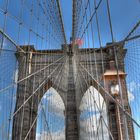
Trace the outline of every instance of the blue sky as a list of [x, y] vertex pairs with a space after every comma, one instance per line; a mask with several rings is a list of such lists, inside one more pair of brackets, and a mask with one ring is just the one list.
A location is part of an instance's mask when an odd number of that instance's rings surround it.
[[[139, 0], [110, 0], [111, 15], [112, 19], [113, 29], [116, 41], [122, 40], [136, 23], [140, 18], [140, 4]], [[139, 44], [134, 48], [131, 47], [136, 44], [133, 42], [129, 45], [125, 45], [128, 50], [125, 61], [126, 64], [127, 80], [128, 87], [133, 85], [133, 89], [129, 88], [130, 91], [134, 99], [130, 103], [133, 110], [132, 112], [140, 123], [139, 117], [140, 118], [139, 108], [138, 104], [140, 99], [139, 95], [140, 87], [140, 81], [137, 79], [140, 79], [139, 74], [140, 76], [139, 69], [139, 65], [136, 65], [134, 60], [140, 60], [140, 53], [140, 49], [138, 48], [140, 44]], [[0, 85], [1, 89], [12, 83], [14, 73], [17, 68], [16, 65], [16, 59], [14, 53], [3, 53], [0, 56], [0, 65], [2, 65], [0, 73], [0, 81], [4, 81]], [[62, 8], [62, 12], [67, 40], [69, 41], [71, 36], [72, 28], [72, 0], [59, 0]], [[99, 10], [99, 25], [100, 23], [102, 41], [103, 45], [110, 41], [110, 34], [108, 33], [109, 29], [107, 25], [108, 22], [105, 3], [104, 2]], [[3, 108], [5, 110], [9, 108], [11, 102], [6, 101], [11, 99], [12, 92], [16, 93], [15, 89], [9, 89], [6, 93], [7, 96], [3, 95], [0, 95], [0, 114], [3, 114], [0, 119], [0, 126], [2, 126], [2, 123], [8, 120], [9, 116], [9, 112], [8, 114], [2, 112]], [[10, 17], [7, 17], [6, 28], [5, 32], [18, 44], [17, 35], [18, 37], [18, 23]], [[21, 4], [19, 0], [15, 0], [14, 2], [11, 0], [10, 2], [9, 11], [13, 16], [19, 17], [20, 5]], [[41, 39], [35, 40], [36, 36], [32, 32], [30, 43], [31, 44], [35, 45], [37, 49], [41, 49], [48, 49], [53, 46], [57, 45], [53, 42], [52, 46], [47, 46], [50, 45], [44, 42], [44, 45], [40, 48], [41, 44]], [[23, 27], [21, 28], [19, 44], [28, 44], [28, 39], [29, 33], [26, 28]], [[51, 130], [52, 132], [56, 131], [63, 130], [64, 124], [64, 119], [51, 112], [48, 115], [53, 118], [57, 123], [58, 119], [61, 122], [62, 126], [56, 128]], [[23, 17], [23, 21], [29, 26], [28, 18], [30, 18], [28, 14], [29, 10], [28, 8], [24, 8], [25, 15]], [[82, 119], [91, 117], [95, 112], [84, 111], [81, 117]], [[14, 45], [9, 42], [5, 40], [4, 48], [13, 50]], [[4, 25], [4, 16], [2, 12], [0, 12], [0, 29], [2, 29]], [[99, 47], [97, 36], [97, 28], [94, 29], [94, 34], [96, 47]], [[5, 0], [0, 0], [0, 9], [4, 9]], [[32, 24], [33, 30], [37, 30], [36, 26], [37, 20], [36, 22], [36, 18]], [[46, 100], [46, 106], [50, 102]], [[0, 140], [3, 140], [0, 132]], [[38, 33], [41, 34], [41, 27]], [[135, 67], [135, 70], [132, 70], [132, 67]], [[4, 130], [7, 131], [7, 127], [5, 127]], [[137, 137], [140, 137], [138, 134], [137, 133]], [[48, 31], [46, 35], [49, 35]], [[58, 49], [61, 46], [57, 46]], [[4, 60], [5, 64], [2, 64]], [[11, 98], [7, 98], [8, 95]], [[29, 1], [27, 5], [31, 2]], [[5, 102], [7, 103], [5, 107]], [[139, 61], [136, 62], [139, 63]]]
[[[14, 111], [15, 101], [16, 91], [16, 87], [14, 86], [5, 91], [0, 93], [0, 128], [4, 130], [0, 132], [0, 140], [6, 140], [8, 132], [8, 128], [10, 115], [10, 111], [12, 108], [12, 112]], [[7, 52], [3, 51], [0, 55], [0, 63], [1, 67], [0, 74], [0, 90], [4, 88], [5, 88], [11, 84], [15, 82], [15, 77], [17, 70], [17, 60], [14, 52]], [[9, 40], [5, 39], [3, 48], [11, 50], [16, 51], [14, 44], [12, 44]], [[0, 34], [0, 41], [1, 39], [1, 32]], [[12, 129], [12, 125], [11, 124], [10, 129]]]
[[[115, 36], [116, 41], [122, 40], [128, 33], [134, 25], [140, 18], [140, 4], [139, 0], [110, 0], [110, 5], [111, 13], [113, 28]], [[71, 36], [72, 26], [72, 1], [70, 0], [60, 0], [61, 5], [62, 7], [62, 11], [65, 28], [65, 30], [68, 42]], [[110, 35], [105, 32], [108, 31], [107, 22], [108, 18], [107, 20], [106, 5], [104, 1], [99, 10], [99, 22], [101, 30], [101, 34], [104, 45], [107, 41], [110, 41]], [[97, 33], [95, 33], [95, 38], [97, 38]], [[96, 28], [95, 31], [97, 32]]]
[[[126, 78], [127, 82], [127, 85], [130, 97], [130, 103], [132, 111], [133, 116], [140, 125], [140, 113], [139, 109], [140, 103], [140, 94], [139, 96], [140, 90], [140, 79], [139, 81], [140, 77], [139, 65], [140, 55], [140, 43], [138, 43], [140, 40], [140, 39], [136, 39], [138, 40], [128, 42], [127, 44], [126, 42], [125, 48], [127, 48], [127, 53], [125, 59], [125, 69], [127, 74], [128, 74]], [[135, 130], [136, 139], [140, 137], [140, 129], [135, 125], [134, 124]]]
[[60, 0], [60, 2], [62, 9], [61, 7], [62, 11], [63, 19], [64, 23], [65, 31], [67, 38], [68, 43], [69, 41], [71, 36], [72, 26], [72, 0]]

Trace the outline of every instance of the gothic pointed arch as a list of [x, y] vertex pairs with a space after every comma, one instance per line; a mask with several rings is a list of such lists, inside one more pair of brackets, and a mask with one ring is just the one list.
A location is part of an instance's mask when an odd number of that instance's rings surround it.
[[97, 139], [102, 140], [102, 138], [106, 138], [104, 139], [109, 140], [108, 124], [107, 113], [107, 106], [104, 99], [100, 93], [92, 86], [90, 86], [84, 94], [83, 96], [79, 107], [80, 115], [79, 121], [80, 125], [80, 139], [82, 140], [99, 138]]
[[65, 140], [65, 106], [63, 101], [59, 93], [52, 87], [50, 87], [45, 93], [41, 99], [39, 104], [38, 107], [38, 116], [37, 123], [36, 136], [36, 140], [49, 139], [58, 139]]

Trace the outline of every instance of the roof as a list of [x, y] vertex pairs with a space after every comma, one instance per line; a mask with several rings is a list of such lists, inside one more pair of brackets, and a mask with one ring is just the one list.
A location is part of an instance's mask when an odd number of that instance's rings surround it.
[[[110, 75], [115, 76], [117, 75], [117, 70], [107, 70], [104, 74], [104, 76], [112, 76]], [[120, 75], [126, 75], [126, 73], [124, 73], [124, 72], [119, 70], [118, 73]]]

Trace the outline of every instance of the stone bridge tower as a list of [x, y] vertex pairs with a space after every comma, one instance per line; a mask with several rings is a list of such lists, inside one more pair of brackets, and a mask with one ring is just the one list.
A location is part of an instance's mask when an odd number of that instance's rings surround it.
[[[101, 94], [105, 100], [107, 105], [108, 111], [109, 128], [112, 133], [114, 140], [126, 140], [125, 133], [125, 129], [124, 122], [122, 122], [123, 114], [122, 110], [108, 97], [107, 98], [106, 94], [110, 94], [120, 102], [121, 102], [121, 97], [117, 90], [113, 91], [113, 88], [117, 88], [117, 80], [119, 75], [123, 95], [123, 104], [125, 109], [131, 114], [130, 106], [129, 105], [126, 84], [125, 78], [126, 76], [124, 69], [124, 59], [126, 51], [121, 43], [116, 45], [117, 54], [118, 54], [119, 71], [117, 71], [114, 65], [113, 44], [110, 44], [103, 48], [102, 51], [105, 63], [105, 72], [103, 75], [102, 71], [101, 56], [100, 49], [81, 49], [75, 48], [70, 45], [62, 47], [62, 50], [52, 50], [40, 51], [35, 50], [33, 46], [23, 46], [23, 49], [28, 53], [17, 52], [17, 57], [19, 64], [19, 75], [18, 79], [21, 79], [25, 77], [30, 76], [29, 78], [19, 83], [17, 89], [17, 99], [13, 124], [12, 140], [24, 140], [27, 134], [30, 129], [30, 124], [32, 124], [37, 115], [39, 103], [45, 92], [51, 87], [53, 87], [57, 90], [65, 104], [66, 130], [66, 140], [79, 140], [79, 106], [82, 98], [84, 94], [89, 87], [90, 84], [97, 89]], [[94, 62], [95, 60], [93, 53], [96, 53], [97, 59], [98, 75], [101, 81], [98, 81], [91, 76], [90, 75], [87, 81], [88, 85], [86, 85], [84, 81], [86, 78], [86, 72], [83, 68], [82, 70], [80, 65], [85, 66], [87, 61], [83, 58], [88, 58], [86, 55], [89, 53], [91, 54], [91, 60]], [[128, 128], [129, 139], [134, 140], [134, 135], [133, 126], [131, 120], [127, 118], [126, 120]], [[31, 131], [31, 132], [27, 139], [35, 140], [36, 132], [36, 123]], [[53, 55], [53, 61], [55, 64], [50, 66], [49, 69], [43, 69], [44, 66], [36, 65], [34, 64], [43, 64], [50, 65], [50, 60]], [[83, 92], [81, 93], [80, 87], [76, 80], [76, 75], [79, 71], [79, 75], [78, 77], [82, 84]], [[17, 112], [18, 108], [24, 103], [24, 101], [29, 98], [31, 99], [27, 102], [21, 110]], [[90, 69], [86, 70], [95, 74], [95, 63], [89, 63], [93, 68], [92, 72]], [[43, 70], [36, 74], [31, 76], [30, 75], [41, 69]], [[103, 78], [105, 81], [105, 90], [102, 86]], [[35, 96], [30, 97], [36, 88]], [[56, 82], [55, 78], [59, 71], [60, 72]], [[56, 62], [59, 58], [61, 61]], [[53, 71], [54, 69], [58, 69], [57, 71]], [[61, 57], [64, 55], [65, 59]], [[43, 60], [49, 60], [47, 62]], [[59, 67], [63, 65], [63, 68]], [[88, 53], [83, 53], [86, 51]], [[64, 75], [61, 77], [62, 73]], [[51, 55], [47, 54], [51, 53]], [[43, 54], [40, 53], [43, 52]]]

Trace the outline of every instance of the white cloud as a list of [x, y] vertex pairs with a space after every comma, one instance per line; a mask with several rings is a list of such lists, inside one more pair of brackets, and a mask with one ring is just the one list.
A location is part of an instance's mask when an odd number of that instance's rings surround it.
[[50, 88], [47, 92], [43, 97], [44, 102], [46, 100], [48, 100], [48, 111], [54, 113], [58, 116], [60, 116], [64, 118], [64, 113], [65, 107], [63, 101], [60, 96], [54, 88]]
[[[94, 115], [86, 120], [85, 121], [81, 121], [80, 124], [80, 140], [85, 140], [89, 138], [89, 134], [91, 138], [92, 136], [92, 139], [96, 139], [97, 132], [98, 130], [99, 136], [100, 137], [102, 136], [100, 135], [102, 130], [101, 127], [101, 123], [99, 124], [100, 120], [99, 122], [100, 118], [99, 120], [100, 116], [100, 114], [95, 115], [97, 116]], [[109, 137], [107, 129], [104, 123], [103, 124], [103, 133], [105, 140], [109, 140]], [[107, 124], [107, 119], [104, 115], [104, 119]], [[97, 129], [97, 126], [99, 125], [99, 129]], [[97, 119], [97, 123], [96, 121]]]
[[[55, 89], [51, 88], [50, 88], [44, 96], [43, 95], [42, 101], [40, 105], [43, 107], [48, 116], [47, 116], [48, 118], [52, 117], [53, 118], [54, 116], [54, 121], [55, 121], [56, 118], [57, 122], [52, 122], [53, 120], [53, 119], [46, 120], [48, 121], [48, 125], [50, 129], [52, 138], [54, 140], [65, 140], [65, 135], [64, 130], [65, 128], [64, 123], [65, 125], [64, 114], [64, 108], [65, 110], [64, 104], [60, 96]], [[39, 140], [49, 140], [51, 139], [49, 134], [44, 130], [45, 131], [40, 134], [36, 134], [36, 139]], [[38, 122], [37, 127], [37, 132], [40, 132], [41, 131], [39, 125], [40, 122]], [[60, 125], [61, 122], [61, 127]], [[40, 119], [42, 119], [41, 117]]]
[[[81, 110], [85, 110], [89, 109], [93, 111], [95, 111], [94, 105], [94, 101], [96, 101], [96, 105], [98, 105], [99, 109], [102, 111], [106, 109], [105, 106], [104, 100], [100, 93], [93, 87], [91, 86], [86, 92], [83, 98], [82, 99], [81, 104], [79, 109]], [[102, 105], [104, 105], [103, 107], [102, 109]]]
[[133, 94], [133, 92], [132, 94], [129, 90], [128, 93], [128, 98], [130, 102], [133, 102], [135, 98]]
[[42, 134], [36, 134], [36, 140], [50, 140], [52, 136], [52, 139], [55, 140], [65, 140], [65, 132], [63, 129], [63, 131], [55, 133], [51, 133], [51, 137], [47, 132], [42, 132]]
[[16, 69], [13, 75], [13, 78], [14, 82], [17, 82], [18, 78], [18, 69]]
[[137, 83], [134, 81], [131, 82], [127, 84], [129, 85], [127, 85], [130, 92], [133, 92], [135, 89], [140, 88], [140, 83]]
[[[99, 124], [100, 121], [99, 122], [100, 118], [100, 114], [99, 111], [100, 109], [101, 113], [102, 111], [102, 115], [107, 125], [107, 120], [106, 103], [105, 105], [104, 100], [100, 93], [98, 93], [98, 92], [95, 88], [91, 87], [90, 87], [85, 94], [82, 100], [80, 107], [81, 112], [83, 111], [88, 112], [89, 110], [93, 112], [95, 112], [96, 111], [96, 114], [93, 113], [92, 116], [90, 116], [84, 119], [85, 120], [81, 119], [80, 122], [80, 140], [85, 140], [89, 139], [89, 135], [93, 138], [91, 139], [96, 139], [95, 136], [96, 133], [97, 135], [97, 130], [98, 124], [99, 126], [98, 133], [101, 134], [101, 130], [102, 130], [100, 125]], [[104, 123], [103, 124], [103, 130], [104, 138], [105, 140], [109, 140], [109, 137], [107, 129]], [[94, 100], [96, 101], [96, 106], [97, 105], [98, 105], [99, 109], [99, 110], [98, 109], [97, 111], [97, 106], [96, 107], [96, 109], [93, 107], [95, 107], [94, 104]], [[103, 104], [104, 102], [104, 105], [102, 109], [100, 106], [100, 105], [102, 106]], [[100, 139], [102, 139], [101, 135], [100, 134]]]

